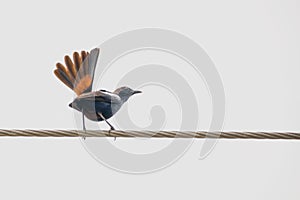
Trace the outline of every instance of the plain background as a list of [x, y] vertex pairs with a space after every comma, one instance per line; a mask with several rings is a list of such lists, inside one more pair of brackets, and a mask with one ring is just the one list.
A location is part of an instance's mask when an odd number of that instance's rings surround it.
[[[226, 118], [224, 130], [299, 131], [300, 101], [300, 44], [299, 1], [295, 0], [209, 1], [182, 2], [166, 1], [36, 1], [1, 1], [0, 6], [1, 35], [0, 39], [1, 75], [0, 81], [1, 101], [0, 128], [74, 128], [73, 112], [65, 105], [73, 98], [72, 93], [56, 80], [52, 73], [56, 61], [61, 60], [62, 56], [75, 50], [89, 49], [118, 33], [144, 27], [158, 27], [177, 31], [191, 38], [202, 46], [213, 60], [222, 78], [226, 95]], [[296, 141], [257, 141], [223, 140], [219, 142], [213, 152], [205, 160], [198, 160], [200, 141], [196, 141], [188, 152], [178, 162], [166, 169], [155, 173], [143, 175], [130, 175], [117, 172], [102, 166], [85, 151], [78, 139], [0, 138], [0, 199], [98, 199], [102, 198], [155, 199], [165, 198], [176, 199], [299, 199], [300, 168], [300, 143]]]

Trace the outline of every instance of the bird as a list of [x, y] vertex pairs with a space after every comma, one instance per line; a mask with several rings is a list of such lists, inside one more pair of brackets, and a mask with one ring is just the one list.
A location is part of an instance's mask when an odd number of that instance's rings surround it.
[[65, 65], [58, 62], [54, 71], [55, 76], [63, 83], [69, 88], [75, 92], [77, 96], [68, 106], [82, 113], [82, 126], [84, 131], [86, 131], [85, 121], [85, 117], [92, 121], [104, 121], [110, 126], [109, 132], [115, 129], [112, 124], [108, 122], [108, 119], [112, 117], [122, 106], [131, 96], [143, 92], [139, 90], [134, 90], [126, 86], [123, 86], [118, 88], [112, 92], [103, 89], [92, 91], [92, 88], [95, 70], [100, 51], [100, 48], [93, 48], [90, 52], [84, 51], [79, 52], [81, 53], [75, 52], [73, 54], [73, 61], [67, 54], [64, 58]]

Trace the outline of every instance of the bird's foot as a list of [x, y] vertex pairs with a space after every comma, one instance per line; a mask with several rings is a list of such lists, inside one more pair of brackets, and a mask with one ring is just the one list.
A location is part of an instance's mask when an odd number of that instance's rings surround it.
[[[116, 129], [112, 126], [110, 126], [110, 130], [108, 132], [110, 137], [112, 135], [110, 134], [112, 130], [114, 130]], [[116, 137], [114, 137], [114, 142], [116, 139]]]
[[[86, 134], [86, 128], [87, 127], [83, 126], [83, 130]], [[82, 136], [82, 139], [85, 140], [87, 138], [84, 136]]]

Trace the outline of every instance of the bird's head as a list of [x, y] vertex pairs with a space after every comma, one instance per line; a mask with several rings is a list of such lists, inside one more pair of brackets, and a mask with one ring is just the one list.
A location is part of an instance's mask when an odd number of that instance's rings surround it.
[[135, 94], [142, 93], [141, 91], [137, 90], [132, 90], [131, 88], [127, 87], [121, 87], [117, 89], [113, 92], [116, 94], [120, 97], [123, 102], [126, 102], [130, 96], [134, 95]]

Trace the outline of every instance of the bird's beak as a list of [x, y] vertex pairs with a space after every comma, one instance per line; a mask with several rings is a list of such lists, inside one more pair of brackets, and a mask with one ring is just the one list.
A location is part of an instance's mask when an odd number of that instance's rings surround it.
[[72, 106], [73, 108], [72, 103], [70, 103], [69, 106], [70, 107], [72, 108]]
[[142, 91], [136, 90], [132, 93], [135, 94], [142, 93]]

